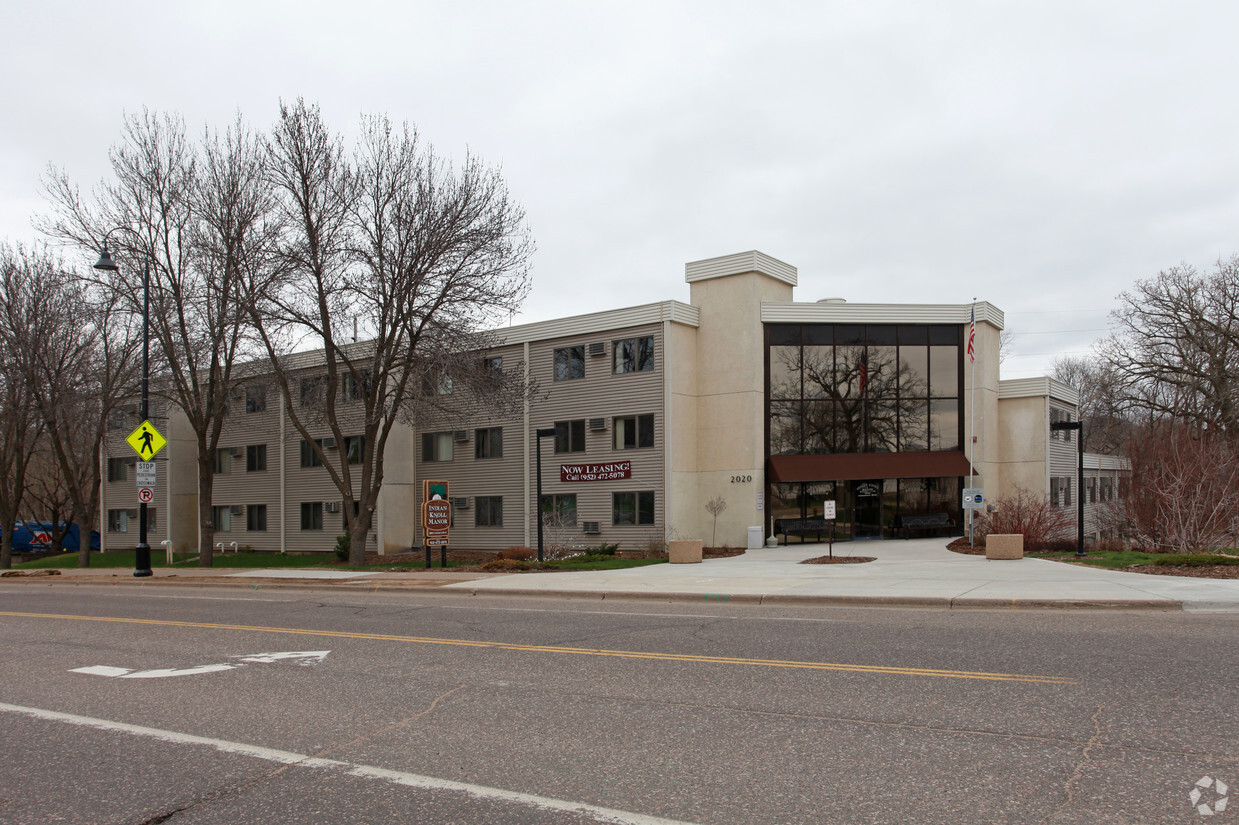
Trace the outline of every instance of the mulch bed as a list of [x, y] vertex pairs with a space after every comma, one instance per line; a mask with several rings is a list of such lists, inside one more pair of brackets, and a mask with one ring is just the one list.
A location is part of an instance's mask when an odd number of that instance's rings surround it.
[[1220, 579], [1239, 579], [1239, 565], [1214, 565], [1200, 566], [1178, 565], [1138, 565], [1122, 568], [1123, 572], [1134, 572], [1151, 574]]
[[852, 556], [828, 556], [830, 555], [805, 560], [799, 563], [806, 564], [849, 564], [870, 562], [875, 560], [875, 557]]

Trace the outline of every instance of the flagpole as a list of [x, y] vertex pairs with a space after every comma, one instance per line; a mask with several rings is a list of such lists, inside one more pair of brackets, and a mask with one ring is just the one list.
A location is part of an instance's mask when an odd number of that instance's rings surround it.
[[[969, 487], [975, 487], [975, 473], [974, 460], [977, 422], [976, 417], [976, 393], [977, 389], [975, 379], [975, 347], [973, 341], [975, 333], [975, 305], [977, 298], [974, 296], [971, 312], [968, 347], [971, 365], [971, 430], [969, 444], [969, 462], [970, 468]], [[968, 516], [969, 539], [970, 549], [975, 549], [974, 535], [975, 509], [969, 507]]]

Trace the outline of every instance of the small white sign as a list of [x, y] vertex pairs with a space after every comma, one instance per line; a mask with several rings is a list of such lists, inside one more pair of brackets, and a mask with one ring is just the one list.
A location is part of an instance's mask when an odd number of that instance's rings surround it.
[[764, 508], [764, 493], [759, 491], [756, 495], [756, 509], [761, 512]]
[[135, 474], [138, 488], [149, 487], [155, 487], [157, 475], [155, 462], [151, 461], [147, 462], [135, 462]]
[[984, 491], [980, 488], [965, 488], [963, 491], [963, 500], [962, 505], [964, 509], [983, 509], [985, 505], [984, 498]]
[[836, 500], [828, 500], [823, 502], [823, 518], [832, 520], [837, 518], [836, 509]]

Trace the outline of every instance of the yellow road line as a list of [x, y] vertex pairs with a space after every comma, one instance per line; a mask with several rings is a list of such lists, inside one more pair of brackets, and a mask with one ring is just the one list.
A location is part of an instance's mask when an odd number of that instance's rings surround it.
[[756, 659], [733, 657], [534, 645], [353, 632], [146, 619], [0, 611], [0, 616], [136, 624], [218, 630], [226, 630], [385, 641], [418, 644], [468, 647], [511, 651], [599, 656], [681, 662], [824, 670], [894, 675], [937, 677], [1050, 684], [1076, 684], [1072, 680], [1060, 677], [1018, 674], [800, 661]]

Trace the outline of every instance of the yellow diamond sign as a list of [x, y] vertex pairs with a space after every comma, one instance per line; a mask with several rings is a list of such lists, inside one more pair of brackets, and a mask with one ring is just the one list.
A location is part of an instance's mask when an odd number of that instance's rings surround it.
[[136, 428], [126, 441], [142, 460], [149, 461], [168, 443], [165, 438], [148, 419]]

